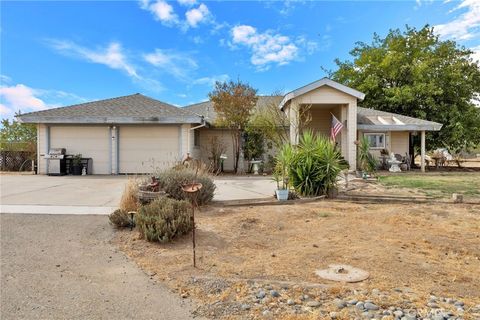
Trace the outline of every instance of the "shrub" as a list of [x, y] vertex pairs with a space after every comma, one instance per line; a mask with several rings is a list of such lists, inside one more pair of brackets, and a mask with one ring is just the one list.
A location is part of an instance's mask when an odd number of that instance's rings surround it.
[[130, 225], [130, 218], [127, 211], [121, 209], [117, 209], [109, 215], [109, 219], [111, 224], [117, 228], [122, 228], [126, 227]]
[[136, 225], [142, 237], [149, 241], [167, 242], [181, 235], [186, 234], [192, 230], [193, 224], [190, 213], [190, 206], [189, 202], [182, 200], [181, 201], [167, 198], [160, 198], [147, 205], [141, 207], [136, 217]]
[[202, 187], [198, 193], [197, 198], [197, 205], [205, 205], [212, 201], [216, 187], [211, 178], [207, 175], [202, 173], [196, 176], [195, 171], [187, 168], [178, 168], [176, 169], [170, 169], [159, 174], [159, 179], [164, 187], [165, 192], [172, 198], [179, 200], [189, 200], [188, 196], [182, 189], [183, 185], [195, 181], [202, 184]]
[[358, 154], [357, 156], [358, 160], [358, 164], [361, 170], [368, 173], [373, 173], [377, 170], [378, 162], [376, 158], [370, 153], [370, 143], [367, 137], [363, 136], [360, 140], [358, 146]]
[[119, 208], [126, 212], [133, 211], [137, 211], [139, 207], [138, 190], [139, 192], [138, 181], [135, 179], [129, 179], [126, 184], [120, 202]]
[[299, 145], [294, 149], [292, 158], [290, 162], [289, 171], [290, 184], [294, 187], [297, 192], [304, 196], [315, 196], [328, 193], [328, 191], [336, 187], [338, 177], [341, 171], [348, 168], [348, 164], [342, 157], [340, 152], [330, 140], [324, 136], [316, 136], [310, 131], [306, 131], [301, 137]]

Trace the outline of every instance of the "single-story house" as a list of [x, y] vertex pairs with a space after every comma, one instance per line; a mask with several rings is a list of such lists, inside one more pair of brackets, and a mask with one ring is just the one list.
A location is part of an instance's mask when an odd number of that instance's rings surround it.
[[[222, 128], [215, 127], [216, 114], [211, 102], [205, 102], [180, 108], [139, 94], [126, 96], [23, 114], [17, 117], [21, 122], [37, 124], [38, 171], [41, 175], [48, 173], [47, 159], [44, 158], [51, 148], [66, 148], [68, 154], [78, 154], [93, 159], [93, 174], [118, 174], [151, 172], [157, 168], [169, 167], [185, 158], [188, 153], [192, 157], [207, 161], [212, 137], [216, 136], [225, 143], [227, 159], [224, 165], [225, 170], [233, 170], [233, 152], [229, 132]], [[425, 131], [440, 131], [442, 124], [419, 119], [365, 108], [357, 107], [357, 102], [364, 99], [365, 94], [324, 77], [317, 81], [292, 91], [283, 96], [260, 96], [257, 103], [257, 109], [273, 103], [284, 112], [288, 121], [290, 141], [294, 144], [298, 142], [302, 120], [302, 110], [308, 107], [309, 121], [305, 127], [324, 134], [329, 135], [333, 115], [342, 122], [343, 128], [337, 138], [342, 154], [349, 163], [352, 170], [356, 168], [356, 148], [355, 141], [362, 135], [369, 136], [372, 152], [379, 152], [382, 148], [403, 155], [408, 153], [411, 133], [421, 133], [422, 169], [424, 169], [425, 147]]]

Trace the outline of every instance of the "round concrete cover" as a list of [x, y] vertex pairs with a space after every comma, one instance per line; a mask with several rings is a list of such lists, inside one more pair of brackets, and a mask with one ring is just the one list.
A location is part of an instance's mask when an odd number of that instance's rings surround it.
[[335, 281], [344, 282], [359, 282], [365, 280], [369, 277], [369, 273], [361, 269], [356, 268], [349, 265], [335, 264], [331, 264], [327, 269], [319, 270], [315, 271], [316, 275], [324, 279]]

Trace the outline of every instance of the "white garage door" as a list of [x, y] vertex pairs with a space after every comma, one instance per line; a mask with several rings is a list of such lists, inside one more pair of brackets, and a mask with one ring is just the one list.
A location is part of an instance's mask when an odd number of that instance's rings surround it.
[[178, 126], [147, 126], [144, 125], [140, 126], [120, 126], [119, 131], [119, 169], [120, 173], [148, 173], [160, 169], [171, 167], [179, 160], [179, 130]]
[[50, 148], [66, 148], [67, 154], [80, 154], [85, 158], [92, 158], [92, 174], [110, 174], [109, 137], [109, 126], [50, 126]]

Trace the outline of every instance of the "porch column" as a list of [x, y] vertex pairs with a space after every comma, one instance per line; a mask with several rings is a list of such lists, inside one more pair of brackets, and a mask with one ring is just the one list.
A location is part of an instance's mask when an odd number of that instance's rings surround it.
[[421, 172], [425, 172], [425, 131], [421, 131]]
[[297, 145], [299, 140], [300, 119], [299, 118], [299, 108], [298, 104], [297, 104], [292, 101], [290, 105], [288, 110], [288, 114], [290, 125], [290, 132], [289, 130], [290, 138], [290, 143], [294, 145]]

